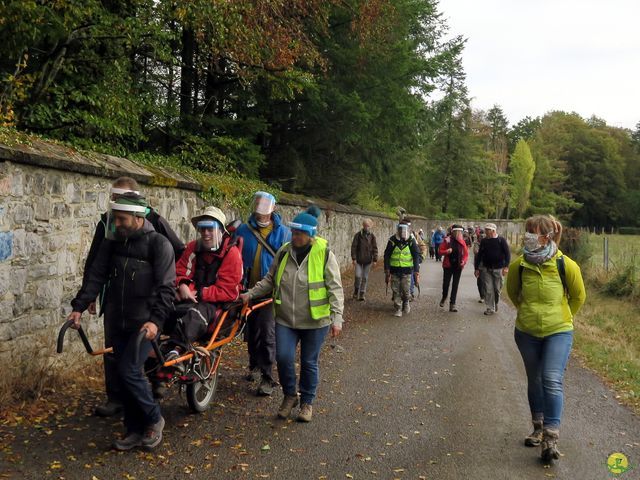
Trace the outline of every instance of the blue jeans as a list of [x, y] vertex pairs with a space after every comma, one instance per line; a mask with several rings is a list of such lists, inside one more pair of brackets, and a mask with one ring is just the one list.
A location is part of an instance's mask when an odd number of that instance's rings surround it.
[[127, 433], [143, 433], [146, 427], [159, 421], [161, 416], [160, 407], [153, 397], [149, 383], [143, 372], [143, 366], [152, 348], [151, 342], [144, 340], [141, 345], [139, 361], [135, 363], [135, 343], [138, 332], [117, 332], [112, 336], [114, 352], [120, 386], [117, 394], [123, 406], [125, 428]]
[[301, 396], [301, 403], [312, 404], [316, 395], [316, 391], [319, 381], [319, 372], [318, 361], [320, 350], [330, 326], [313, 329], [293, 329], [276, 323], [276, 357], [279, 380], [282, 386], [284, 395], [295, 396], [297, 391], [296, 386], [295, 356], [298, 342], [300, 342], [300, 373], [299, 388]]
[[573, 331], [563, 332], [541, 338], [535, 337], [515, 329], [515, 341], [523, 359], [528, 381], [528, 399], [533, 420], [544, 419], [544, 428], [556, 428], [560, 426], [564, 400], [563, 389], [563, 379], [573, 341]]

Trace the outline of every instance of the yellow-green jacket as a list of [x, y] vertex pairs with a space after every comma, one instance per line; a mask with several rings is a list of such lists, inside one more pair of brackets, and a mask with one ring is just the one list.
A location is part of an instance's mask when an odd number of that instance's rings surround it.
[[[516, 258], [509, 267], [509, 272], [507, 278], [507, 294], [517, 309], [516, 328], [524, 333], [541, 338], [558, 333], [573, 330], [573, 317], [585, 302], [586, 294], [580, 268], [577, 263], [558, 250], [554, 257], [539, 265], [532, 264], [526, 261], [522, 255]], [[557, 268], [557, 259], [560, 255], [564, 257], [566, 285], [568, 291], [565, 295], [563, 284]], [[524, 269], [520, 273], [520, 265]]]

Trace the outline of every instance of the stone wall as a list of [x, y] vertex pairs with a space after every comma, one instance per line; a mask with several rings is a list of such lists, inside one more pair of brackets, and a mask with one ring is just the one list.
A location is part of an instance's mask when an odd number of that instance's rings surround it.
[[[203, 208], [199, 185], [188, 178], [167, 172], [150, 171], [128, 160], [98, 154], [82, 155], [65, 147], [38, 141], [29, 145], [10, 146], [0, 145], [0, 358], [19, 352], [23, 355], [54, 356], [55, 334], [70, 309], [69, 303], [80, 286], [84, 262], [97, 220], [107, 206], [109, 186], [115, 177], [126, 175], [136, 178], [149, 201], [169, 222], [184, 241], [194, 239], [195, 233], [189, 219]], [[319, 234], [328, 239], [343, 268], [350, 264], [350, 243], [365, 217], [373, 218], [381, 256], [387, 239], [395, 229], [396, 220], [376, 213], [316, 200], [323, 211], [319, 224]], [[283, 194], [279, 208], [286, 222], [303, 209], [313, 200]], [[96, 344], [100, 344], [100, 320], [86, 315], [84, 322]], [[428, 231], [439, 223], [420, 217], [413, 217], [415, 227]], [[239, 218], [243, 212], [226, 210], [229, 219]], [[76, 338], [70, 338], [68, 344], [77, 350], [80, 345]], [[518, 224], [506, 224], [500, 228], [515, 230], [520, 228]]]

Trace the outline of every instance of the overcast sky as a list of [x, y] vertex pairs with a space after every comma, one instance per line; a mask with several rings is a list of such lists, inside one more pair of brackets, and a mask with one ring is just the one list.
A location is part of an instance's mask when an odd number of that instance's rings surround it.
[[640, 120], [640, 0], [440, 0], [440, 9], [448, 20], [452, 34], [460, 34], [468, 39], [463, 57], [469, 91], [475, 108], [487, 109], [496, 104], [501, 105], [511, 125], [527, 115], [534, 117], [550, 110], [574, 111], [585, 117], [595, 114], [614, 126], [633, 128]]

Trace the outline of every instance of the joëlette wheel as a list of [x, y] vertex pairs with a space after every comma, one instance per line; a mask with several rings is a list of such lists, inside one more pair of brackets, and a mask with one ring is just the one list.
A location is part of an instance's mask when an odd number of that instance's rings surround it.
[[207, 410], [211, 402], [214, 397], [217, 386], [218, 376], [218, 369], [216, 369], [206, 381], [200, 381], [187, 385], [186, 392], [187, 401], [190, 409], [196, 413], [201, 413]]

